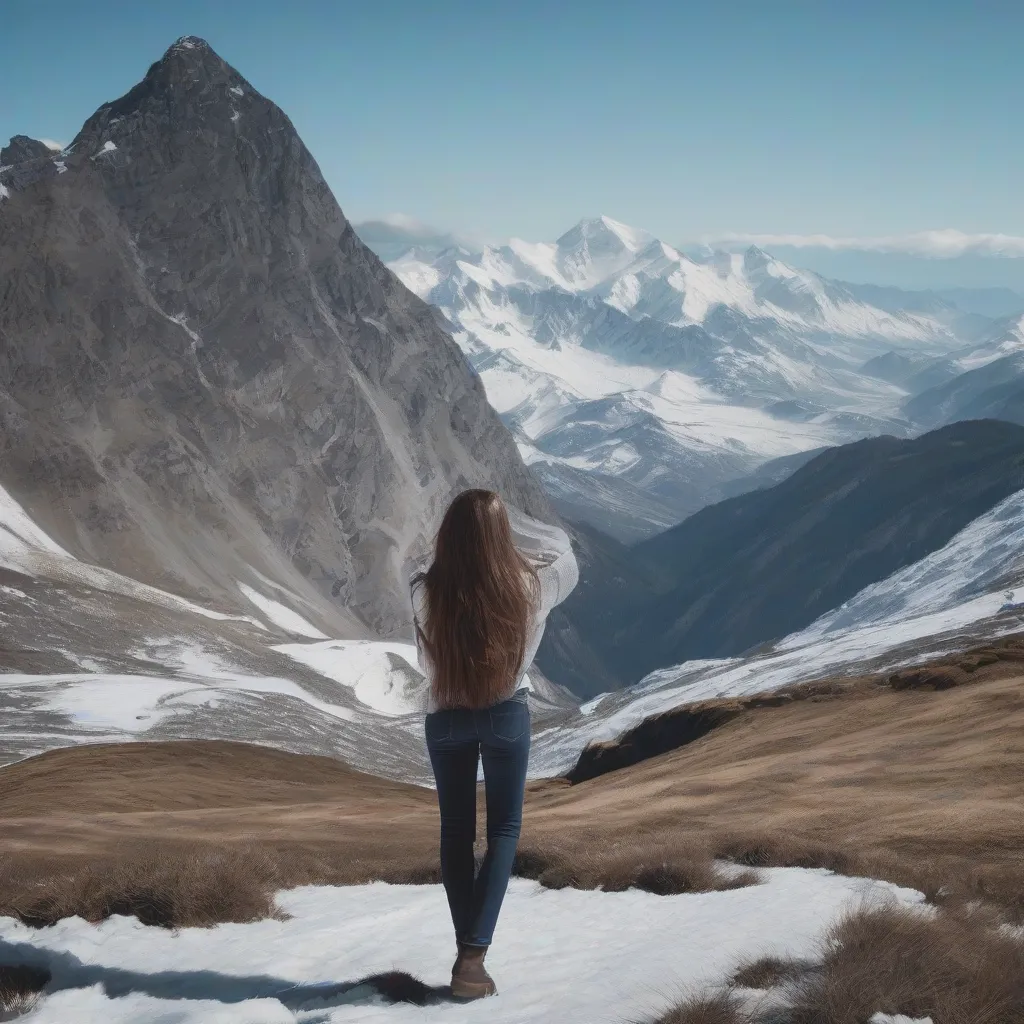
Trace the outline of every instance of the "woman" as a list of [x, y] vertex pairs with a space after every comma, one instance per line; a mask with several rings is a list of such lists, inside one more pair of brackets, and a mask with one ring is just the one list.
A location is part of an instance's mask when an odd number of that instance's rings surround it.
[[[456, 935], [458, 954], [452, 973], [452, 993], [459, 998], [477, 998], [497, 992], [483, 964], [511, 873], [520, 830], [530, 741], [530, 714], [522, 678], [538, 650], [548, 612], [568, 595], [578, 580], [578, 567], [565, 533], [512, 511], [516, 532], [500, 496], [488, 490], [466, 490], [451, 502], [438, 533], [431, 567], [412, 579], [411, 590], [419, 662], [430, 683], [425, 733], [437, 789], [441, 821], [440, 867]], [[485, 779], [488, 847], [479, 872], [474, 878], [477, 771], [481, 758]]]

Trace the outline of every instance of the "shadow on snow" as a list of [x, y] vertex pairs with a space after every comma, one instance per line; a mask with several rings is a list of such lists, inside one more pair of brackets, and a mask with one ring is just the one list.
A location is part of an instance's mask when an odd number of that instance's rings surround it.
[[382, 972], [353, 981], [298, 984], [268, 975], [243, 976], [224, 974], [210, 970], [141, 972], [115, 967], [85, 963], [70, 953], [37, 948], [29, 943], [12, 943], [0, 938], [0, 964], [34, 967], [47, 972], [50, 978], [41, 994], [100, 985], [109, 999], [139, 993], [162, 999], [212, 1000], [227, 1003], [239, 1003], [254, 999], [275, 998], [291, 1010], [313, 1011], [322, 1008], [375, 1003], [406, 1003], [424, 1006], [454, 1001], [448, 986], [429, 986], [409, 974], [399, 971]]

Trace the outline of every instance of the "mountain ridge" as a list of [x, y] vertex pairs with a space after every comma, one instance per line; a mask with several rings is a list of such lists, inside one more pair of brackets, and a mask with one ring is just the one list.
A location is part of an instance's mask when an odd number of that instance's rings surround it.
[[426, 546], [453, 488], [492, 485], [527, 512], [549, 517], [551, 508], [488, 404], [481, 384], [428, 305], [415, 296], [360, 242], [287, 116], [199, 39], [183, 36], [124, 95], [98, 108], [63, 153], [37, 154], [1, 175], [9, 196], [0, 202], [0, 482], [73, 553], [141, 580], [233, 609], [251, 608], [238, 584], [266, 591], [264, 576], [293, 596], [308, 618], [345, 636], [409, 629], [403, 573]]
[[[648, 672], [694, 659], [735, 657], [801, 629], [867, 587], [942, 547], [963, 527], [1024, 486], [1024, 428], [992, 419], [955, 424], [911, 440], [888, 437], [870, 438], [821, 453], [774, 487], [749, 492], [704, 509], [667, 531], [633, 546], [620, 560], [623, 568], [606, 590], [600, 585], [566, 602], [565, 614], [606, 660], [611, 670], [632, 683]], [[629, 598], [623, 605], [616, 595], [626, 587]]]

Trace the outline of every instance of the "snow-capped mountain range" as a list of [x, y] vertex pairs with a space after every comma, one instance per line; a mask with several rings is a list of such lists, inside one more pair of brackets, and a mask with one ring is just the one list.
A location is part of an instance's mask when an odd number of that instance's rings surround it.
[[521, 449], [564, 514], [589, 522], [627, 541], [662, 529], [720, 496], [722, 485], [744, 476], [768, 460], [880, 433], [906, 436], [917, 431], [900, 409], [909, 388], [864, 370], [867, 362], [895, 352], [922, 366], [944, 363], [978, 349], [974, 339], [964, 337], [954, 307], [918, 310], [883, 309], [857, 296], [856, 289], [789, 266], [755, 247], [740, 253], [711, 250], [684, 253], [641, 231], [604, 217], [582, 221], [552, 244], [512, 241], [475, 252], [454, 246], [441, 252], [415, 247], [389, 264], [409, 288], [440, 309], [484, 382], [489, 400], [516, 434]]

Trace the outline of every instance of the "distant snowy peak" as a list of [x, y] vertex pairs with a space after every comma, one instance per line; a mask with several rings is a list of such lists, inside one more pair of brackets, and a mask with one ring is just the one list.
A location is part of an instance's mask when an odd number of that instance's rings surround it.
[[655, 240], [653, 236], [643, 231], [632, 228], [603, 215], [595, 219], [585, 219], [558, 239], [555, 244], [559, 269], [563, 278], [576, 290], [585, 290], [593, 287], [610, 276], [620, 271], [633, 260], [635, 256]]
[[654, 237], [606, 217], [582, 220], [553, 243], [535, 243], [513, 237], [506, 245], [485, 247], [481, 253], [469, 257], [459, 269], [482, 287], [507, 287], [520, 286], [537, 289], [555, 288], [570, 292], [590, 291], [631, 264], [640, 252], [654, 241]]
[[754, 247], [741, 254], [710, 250], [695, 257], [680, 252], [657, 240], [638, 253], [634, 260], [595, 289], [610, 304], [634, 317], [648, 316], [680, 325], [704, 324], [717, 308], [725, 307], [749, 319], [774, 321], [787, 330], [803, 333], [826, 333], [855, 338], [879, 337], [911, 342], [949, 341], [949, 332], [943, 325], [926, 317], [883, 311], [855, 298], [848, 290], [809, 271], [798, 270]]
[[448, 251], [434, 258], [412, 250], [391, 265], [410, 288], [440, 307], [458, 305], [481, 288], [494, 294], [492, 304], [504, 305], [501, 293], [510, 289], [547, 290], [590, 295], [636, 320], [647, 318], [678, 326], [704, 325], [725, 308], [746, 320], [776, 325], [790, 335], [818, 338], [829, 336], [856, 339], [883, 339], [892, 344], [947, 350], [953, 342], [946, 323], [919, 313], [885, 311], [857, 298], [848, 288], [805, 270], [796, 269], [754, 246], [741, 253], [706, 249], [693, 254], [684, 253], [649, 234], [606, 217], [583, 220], [551, 244], [512, 239], [506, 245], [486, 247], [482, 252]]
[[585, 246], [596, 252], [603, 250], [610, 252], [621, 249], [637, 253], [655, 240], [654, 236], [644, 230], [634, 228], [603, 215], [597, 218], [584, 219], [558, 239], [556, 243], [562, 252], [571, 252]]

